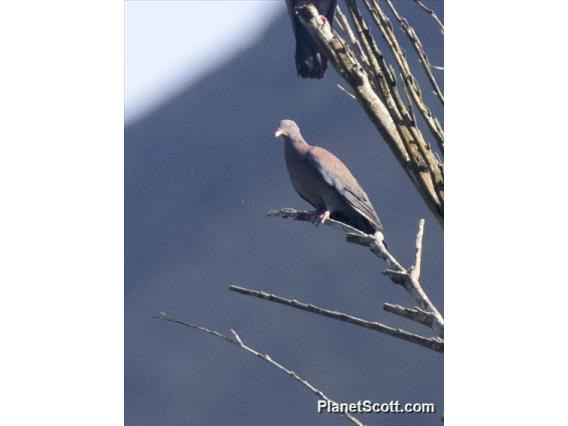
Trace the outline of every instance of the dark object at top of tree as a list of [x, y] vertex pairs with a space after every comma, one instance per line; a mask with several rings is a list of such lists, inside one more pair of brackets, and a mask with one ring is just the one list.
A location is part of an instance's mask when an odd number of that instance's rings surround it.
[[296, 15], [295, 7], [307, 4], [312, 4], [317, 7], [318, 12], [327, 22], [331, 27], [333, 24], [335, 11], [337, 4], [337, 0], [288, 0], [286, 1], [296, 41], [296, 49], [295, 56], [296, 68], [299, 76], [303, 78], [315, 78], [320, 79], [324, 76], [327, 66], [327, 59], [325, 55], [319, 48], [317, 43], [303, 26]]

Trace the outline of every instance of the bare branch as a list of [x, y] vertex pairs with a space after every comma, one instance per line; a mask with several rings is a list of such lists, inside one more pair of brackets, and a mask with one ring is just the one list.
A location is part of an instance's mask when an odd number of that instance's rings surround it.
[[[232, 339], [214, 330], [182, 321], [162, 311], [159, 316], [153, 316], [153, 318], [178, 324], [185, 327], [203, 332], [212, 335], [232, 344], [253, 355], [261, 359], [294, 379], [321, 399], [325, 400], [329, 403], [334, 404], [338, 403], [326, 396], [322, 391], [315, 387], [305, 379], [300, 376], [294, 371], [287, 368], [273, 359], [270, 355], [261, 353], [243, 343], [243, 341], [235, 330], [231, 329], [234, 338]], [[363, 423], [348, 413], [337, 413], [357, 426], [363, 426]]]
[[444, 342], [438, 338], [432, 338], [426, 337], [398, 328], [394, 328], [378, 322], [373, 322], [356, 317], [342, 312], [325, 309], [314, 305], [305, 303], [297, 300], [289, 299], [270, 293], [260, 290], [249, 289], [234, 285], [230, 285], [229, 290], [242, 294], [255, 297], [285, 305], [294, 308], [335, 319], [395, 337], [433, 350], [437, 352], [443, 353]]
[[[442, 152], [444, 145], [444, 134], [439, 121], [432, 113], [422, 97], [422, 92], [418, 82], [413, 74], [406, 58], [406, 55], [399, 43], [389, 18], [384, 12], [380, 6], [378, 0], [365, 0], [364, 2], [375, 23], [389, 47], [404, 77], [404, 83], [407, 87], [415, 104], [420, 112]], [[353, 3], [356, 8], [354, 0], [350, 0], [349, 5]]]
[[425, 220], [421, 218], [419, 222], [419, 227], [416, 238], [416, 248], [415, 263], [411, 269], [411, 275], [414, 279], [418, 280], [420, 278], [421, 268], [422, 254], [423, 240], [424, 228]]
[[339, 6], [337, 6], [335, 16], [338, 23], [341, 29], [345, 32], [352, 47], [354, 48], [356, 47], [359, 54], [363, 62], [367, 68], [370, 68], [370, 63], [368, 58], [359, 41], [355, 36], [351, 28], [347, 19]]
[[[311, 222], [311, 212], [303, 210], [299, 210], [291, 208], [283, 208], [279, 209], [272, 209], [267, 212], [267, 216], [272, 217], [279, 217], [285, 219], [289, 219], [306, 222]], [[366, 234], [348, 224], [329, 218], [324, 223], [325, 226], [334, 227], [341, 229], [349, 235], [353, 234], [362, 236], [363, 237], [368, 235]]]
[[348, 91], [342, 86], [339, 84], [337, 84], [337, 87], [346, 94], [353, 99], [356, 100], [357, 98], [352, 94]]
[[[434, 191], [431, 195], [436, 199], [438, 204], [443, 208], [443, 174], [437, 161], [432, 155], [430, 146], [423, 136], [412, 110], [412, 99], [408, 107], [404, 104], [397, 89], [394, 68], [386, 62], [385, 58], [374, 39], [359, 9], [355, 0], [349, 0], [347, 4], [355, 29], [370, 60], [371, 68], [369, 74], [377, 81], [373, 88], [385, 104], [389, 113], [396, 124], [396, 128], [405, 148], [409, 155], [413, 166], [420, 180], [419, 184]], [[403, 77], [405, 90], [410, 90], [407, 83], [407, 79]]]
[[[384, 241], [384, 237], [380, 232], [374, 235], [366, 234], [346, 224], [336, 220], [330, 219], [324, 222], [330, 226], [338, 227], [348, 234], [346, 236], [346, 241], [365, 246], [374, 254], [378, 257], [385, 260], [391, 265], [389, 269], [384, 270], [383, 274], [389, 276], [394, 283], [402, 285], [405, 289], [413, 298], [420, 308], [431, 314], [434, 320], [431, 328], [441, 337], [443, 336], [444, 326], [444, 319], [422, 288], [420, 282], [420, 276], [422, 249], [422, 244], [424, 228], [424, 219], [420, 219], [416, 242], [416, 252], [415, 263], [412, 267], [407, 269], [401, 265], [385, 246]], [[277, 210], [269, 210], [268, 215], [272, 217], [290, 218], [300, 221], [306, 221], [310, 222], [310, 214], [306, 211], [300, 211], [289, 208]]]
[[[360, 64], [355, 55], [345, 41], [330, 29], [330, 25], [324, 25], [314, 5], [305, 5], [296, 8], [299, 19], [325, 53], [339, 74], [351, 87], [353, 92], [371, 120], [384, 139], [438, 221], [443, 224], [443, 176], [438, 164], [429, 147], [417, 129], [409, 130], [401, 129], [402, 119], [392, 113], [396, 111], [397, 105], [393, 105], [391, 101], [383, 101], [376, 91], [364, 66]], [[401, 131], [406, 132], [405, 141], [401, 136]]]
[[383, 308], [385, 311], [411, 320], [426, 326], [430, 328], [433, 328], [435, 321], [435, 319], [433, 315], [417, 307], [411, 308], [393, 304], [388, 303], [384, 303]]
[[[412, 106], [412, 101], [406, 85], [403, 85], [403, 87], [405, 92], [406, 98], [408, 102], [408, 109], [413, 121], [414, 125], [417, 125], [416, 117], [414, 113], [414, 110]], [[402, 80], [402, 76], [401, 74], [401, 78]]]
[[429, 8], [420, 1], [419, 0], [415, 0], [415, 2], [419, 5], [421, 9], [425, 11], [432, 16], [432, 17], [438, 25], [442, 34], [444, 34], [444, 25], [434, 11], [430, 8]]
[[420, 62], [421, 63], [438, 99], [444, 104], [444, 97], [435, 77], [432, 72], [431, 64], [427, 54], [419, 37], [413, 27], [409, 23], [407, 19], [399, 15], [399, 14], [391, 0], [387, 0], [387, 3], [393, 13], [397, 19], [401, 27], [409, 39], [417, 54]]

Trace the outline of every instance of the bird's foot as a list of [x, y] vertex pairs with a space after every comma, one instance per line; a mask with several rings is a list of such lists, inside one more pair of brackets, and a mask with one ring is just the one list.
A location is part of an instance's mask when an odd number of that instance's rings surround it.
[[323, 22], [321, 26], [321, 28], [323, 28], [327, 25], [330, 25], [328, 18], [324, 15], [320, 15], [320, 19], [321, 18]]
[[326, 220], [330, 219], [330, 213], [329, 209], [324, 211], [316, 211], [311, 213], [311, 217], [310, 218], [312, 223], [317, 227], [321, 224], [324, 224]]

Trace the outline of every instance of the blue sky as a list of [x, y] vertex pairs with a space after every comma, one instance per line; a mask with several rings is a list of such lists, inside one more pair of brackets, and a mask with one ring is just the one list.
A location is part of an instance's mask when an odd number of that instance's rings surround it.
[[271, 21], [274, 16], [285, 9], [284, 1], [229, 1], [193, 0], [191, 1], [125, 1], [125, 115], [127, 122], [135, 119], [174, 93], [181, 86], [195, 80], [236, 52], [251, 43]]

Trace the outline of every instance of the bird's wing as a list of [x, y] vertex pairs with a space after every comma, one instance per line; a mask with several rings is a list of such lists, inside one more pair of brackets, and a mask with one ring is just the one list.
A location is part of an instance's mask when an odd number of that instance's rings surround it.
[[367, 195], [358, 182], [353, 176], [349, 170], [341, 160], [325, 149], [318, 147], [313, 147], [306, 155], [306, 159], [311, 166], [318, 172], [328, 185], [334, 189], [339, 196], [355, 210], [363, 216], [379, 230], [383, 229], [382, 224]]
[[320, 14], [326, 16], [330, 25], [332, 25], [337, 4], [337, 0], [321, 0], [317, 1], [311, 0], [286, 0], [287, 7], [293, 30], [296, 42], [296, 50], [295, 54], [296, 68], [299, 75], [304, 78], [323, 78], [327, 67], [327, 58], [320, 50], [316, 42], [299, 21], [295, 13], [295, 6], [306, 4], [314, 4]]

